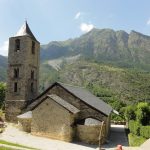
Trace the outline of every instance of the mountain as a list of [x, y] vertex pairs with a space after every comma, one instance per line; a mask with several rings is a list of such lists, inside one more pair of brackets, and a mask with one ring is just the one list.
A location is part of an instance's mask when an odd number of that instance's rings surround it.
[[72, 39], [65, 41], [58, 41], [50, 42], [49, 44], [41, 46], [41, 60], [46, 61], [44, 60], [57, 59], [63, 57], [70, 57], [74, 56], [79, 55], [84, 59], [88, 59], [96, 61], [101, 63], [108, 64], [112, 64], [115, 66], [131, 68], [135, 67], [139, 69], [150, 71], [150, 37], [142, 34], [135, 31], [131, 31], [130, 34], [126, 33], [126, 32], [121, 30], [119, 31], [115, 31], [111, 29], [94, 29], [89, 32], [83, 35], [78, 38]]
[[[41, 45], [41, 49], [40, 80], [40, 91], [42, 91], [47, 87], [54, 81], [58, 81], [79, 86], [83, 86], [87, 88], [96, 95], [103, 98], [106, 102], [111, 103], [115, 103], [115, 107], [121, 101], [127, 103], [135, 103], [139, 101], [150, 101], [150, 58], [150, 37], [142, 34], [132, 30], [129, 34], [124, 31], [115, 31], [111, 29], [94, 29], [89, 32], [77, 38], [64, 41], [55, 41], [51, 42], [46, 45]], [[0, 55], [0, 81], [6, 81], [6, 74], [7, 58]]]
[[6, 82], [4, 81], [6, 81], [6, 77], [7, 63], [7, 57], [1, 56], [0, 54], [0, 81]]

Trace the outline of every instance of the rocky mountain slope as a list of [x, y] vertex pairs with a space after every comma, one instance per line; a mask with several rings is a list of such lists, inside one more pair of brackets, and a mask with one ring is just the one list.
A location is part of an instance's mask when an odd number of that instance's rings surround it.
[[[60, 41], [50, 42], [49, 44], [41, 46], [41, 55], [40, 78], [40, 90], [42, 91], [52, 82], [56, 81], [65, 82], [69, 84], [73, 84], [81, 86], [84, 86], [90, 90], [96, 95], [103, 98], [111, 104], [111, 101], [115, 102], [122, 101], [128, 103], [134, 103], [138, 101], [150, 101], [150, 89], [149, 91], [150, 83], [150, 37], [137, 32], [133, 31], [129, 34], [124, 31], [115, 31], [111, 29], [93, 29], [93, 30], [85, 34], [80, 37], [74, 39], [70, 39], [66, 41]], [[0, 81], [6, 81], [6, 72], [7, 58], [0, 56]]]
[[112, 64], [116, 66], [123, 67], [131, 68], [135, 67], [139, 69], [148, 70], [149, 72], [150, 68], [150, 37], [142, 34], [135, 31], [131, 31], [130, 34], [129, 34], [124, 31], [115, 31], [111, 29], [94, 29], [89, 32], [76, 39], [71, 39], [66, 41], [56, 42], [50, 42], [49, 44], [41, 46], [41, 60], [46, 60], [59, 58], [63, 56], [63, 57], [67, 57], [79, 55], [83, 58], [86, 59], [96, 60], [95, 61], [107, 64]]

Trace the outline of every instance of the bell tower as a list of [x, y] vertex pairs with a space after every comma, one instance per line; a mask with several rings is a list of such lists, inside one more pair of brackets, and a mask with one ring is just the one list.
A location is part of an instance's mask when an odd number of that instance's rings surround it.
[[10, 37], [9, 40], [9, 48], [8, 61], [7, 82], [6, 105], [6, 120], [12, 122], [16, 122], [17, 120], [16, 116], [20, 114], [25, 106], [30, 100], [35, 98], [38, 94], [39, 76], [39, 68], [40, 44], [36, 39], [30, 29], [26, 21], [24, 24], [17, 33], [14, 37]]

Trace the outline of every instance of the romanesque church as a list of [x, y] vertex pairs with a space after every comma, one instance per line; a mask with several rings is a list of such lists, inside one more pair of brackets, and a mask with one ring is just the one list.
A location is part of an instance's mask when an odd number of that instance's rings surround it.
[[39, 75], [40, 53], [40, 44], [31, 31], [26, 21], [15, 36], [9, 38], [8, 70], [7, 83], [7, 91], [5, 105], [6, 103], [6, 120], [9, 122], [14, 122], [19, 124], [20, 129], [35, 135], [42, 136], [54, 139], [62, 140], [70, 142], [76, 140], [83, 141], [89, 143], [97, 143], [98, 141], [99, 132], [101, 127], [101, 123], [104, 122], [103, 135], [105, 141], [109, 133], [111, 113], [113, 108], [107, 104], [100, 99], [96, 97], [84, 88], [70, 85], [63, 83], [56, 82], [50, 85], [44, 92], [40, 93], [38, 92], [39, 82]]

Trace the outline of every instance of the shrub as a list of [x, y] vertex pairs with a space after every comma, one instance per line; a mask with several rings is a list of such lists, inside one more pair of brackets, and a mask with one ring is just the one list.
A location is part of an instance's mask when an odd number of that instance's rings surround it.
[[143, 137], [134, 135], [135, 134], [130, 133], [129, 135], [128, 133], [129, 145], [130, 146], [139, 146], [145, 142], [147, 140]]
[[148, 139], [149, 137], [150, 139], [150, 126], [141, 126], [140, 131], [140, 135]]
[[143, 125], [148, 125], [149, 124], [150, 116], [150, 108], [148, 103], [147, 103], [142, 102], [138, 104], [136, 114], [136, 118], [139, 123]]
[[141, 124], [140, 126], [139, 122], [132, 120], [130, 121], [129, 122], [129, 128], [130, 132], [138, 136], [140, 135], [140, 130]]
[[125, 110], [125, 113], [124, 114], [127, 121], [131, 120], [135, 120], [136, 116], [135, 111], [136, 107], [134, 106], [127, 106]]
[[5, 96], [6, 88], [6, 84], [1, 82], [0, 83], [0, 108], [4, 108], [4, 104]]

